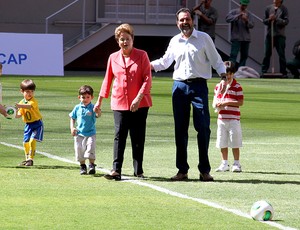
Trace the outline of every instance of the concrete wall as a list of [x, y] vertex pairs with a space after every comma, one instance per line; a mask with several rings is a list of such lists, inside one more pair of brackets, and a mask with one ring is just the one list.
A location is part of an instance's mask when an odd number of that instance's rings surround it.
[[[45, 22], [46, 18], [75, 1], [73, 0], [37, 0], [39, 1], [31, 0], [10, 0], [8, 1], [0, 1], [0, 7], [1, 11], [0, 18], [0, 32], [32, 33], [45, 33]], [[81, 32], [81, 22], [83, 13], [82, 10], [82, 1], [79, 1], [61, 13], [53, 17], [49, 21], [49, 33], [61, 33], [60, 29], [69, 30], [65, 39], [64, 36], [64, 41], [70, 39], [68, 38]], [[95, 16], [96, 0], [86, 0], [86, 22], [96, 22]], [[68, 21], [74, 23], [70, 25], [62, 23]], [[63, 22], [57, 25], [53, 25], [54, 22]]]
[[[35, 0], [11, 0], [7, 1], [0, 1], [0, 7], [1, 11], [0, 18], [0, 32], [34, 33], [45, 33], [45, 19], [52, 14], [69, 4], [73, 2], [73, 0], [50, 0], [52, 1], [42, 0], [37, 1]], [[49, 33], [59, 33], [58, 31], [64, 30], [68, 34], [64, 36], [64, 42], [76, 34], [80, 33], [81, 27], [80, 22], [82, 18], [82, 0], [79, 3], [75, 4], [67, 10], [64, 13], [54, 17], [49, 21]], [[285, 0], [284, 4], [288, 7], [290, 16], [290, 24], [286, 27], [287, 40], [286, 55], [288, 59], [292, 57], [292, 52], [291, 52], [294, 42], [300, 38], [300, 17], [298, 4], [298, 0]], [[219, 13], [217, 32], [227, 36], [228, 25], [225, 21], [225, 17], [229, 10], [229, 1], [225, 0], [213, 0], [212, 5], [216, 7]], [[258, 22], [256, 22], [255, 28], [261, 28], [258, 33], [252, 34], [253, 40], [250, 47], [250, 53], [258, 53], [262, 59], [263, 55], [264, 25]], [[261, 18], [264, 18], [264, 10], [267, 5], [272, 4], [273, 0], [251, 0], [249, 7], [247, 8]], [[86, 14], [86, 21], [90, 22], [91, 24], [96, 21], [96, 0], [86, 0], [87, 13]], [[186, 0], [189, 7], [193, 7], [199, 0]], [[72, 24], [63, 24], [68, 21]], [[53, 25], [54, 21], [59, 23]], [[175, 17], [174, 19], [174, 27], [175, 25]], [[232, 5], [234, 9], [236, 6]]]

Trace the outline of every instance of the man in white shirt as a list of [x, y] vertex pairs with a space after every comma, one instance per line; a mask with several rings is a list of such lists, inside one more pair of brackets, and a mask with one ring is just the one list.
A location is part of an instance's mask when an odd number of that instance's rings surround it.
[[177, 26], [181, 32], [172, 38], [164, 55], [160, 58], [151, 62], [151, 66], [153, 70], [158, 71], [165, 70], [175, 61], [173, 76], [174, 82], [172, 92], [173, 113], [175, 125], [176, 157], [176, 166], [179, 172], [170, 180], [178, 181], [187, 180], [189, 167], [187, 160], [188, 133], [190, 114], [190, 107], [192, 104], [193, 110], [193, 119], [194, 125], [197, 135], [199, 158], [198, 170], [200, 171], [200, 181], [213, 181], [213, 177], [209, 174], [211, 169], [208, 156], [208, 151], [210, 136], [210, 118], [208, 100], [208, 90], [206, 80], [212, 78], [212, 72], [211, 67], [213, 67], [222, 78], [226, 78], [225, 74], [226, 70], [223, 61], [218, 53], [212, 40], [208, 34], [198, 31], [194, 28], [193, 15], [188, 8], [182, 8], [176, 14]]

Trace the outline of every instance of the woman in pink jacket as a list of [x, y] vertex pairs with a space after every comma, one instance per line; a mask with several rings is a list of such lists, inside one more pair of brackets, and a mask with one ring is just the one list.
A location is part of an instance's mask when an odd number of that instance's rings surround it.
[[144, 179], [143, 170], [143, 161], [146, 126], [146, 121], [149, 109], [152, 105], [152, 101], [150, 92], [152, 81], [152, 76], [150, 62], [146, 52], [133, 47], [134, 34], [133, 29], [129, 24], [122, 24], [115, 29], [115, 38], [121, 50], [111, 54], [108, 60], [106, 72], [99, 95], [98, 99], [94, 107], [101, 109], [102, 98], [108, 98], [112, 84], [111, 105], [114, 115], [115, 130], [114, 145], [113, 168], [110, 174], [105, 175], [105, 179], [121, 180], [121, 173], [127, 136], [129, 131], [131, 141], [134, 172], [134, 176]]

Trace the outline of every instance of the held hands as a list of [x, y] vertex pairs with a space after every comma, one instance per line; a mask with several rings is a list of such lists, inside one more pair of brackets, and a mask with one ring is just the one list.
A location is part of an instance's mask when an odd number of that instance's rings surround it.
[[94, 109], [93, 109], [96, 114], [96, 116], [98, 119], [101, 115], [101, 111], [102, 112], [100, 108], [98, 107], [94, 107]]
[[93, 110], [96, 114], [96, 117], [100, 117], [101, 115], [101, 111], [102, 113], [100, 106], [101, 108], [101, 104], [98, 100], [94, 106]]
[[71, 128], [71, 134], [72, 136], [76, 136], [77, 134], [77, 129], [75, 128]]

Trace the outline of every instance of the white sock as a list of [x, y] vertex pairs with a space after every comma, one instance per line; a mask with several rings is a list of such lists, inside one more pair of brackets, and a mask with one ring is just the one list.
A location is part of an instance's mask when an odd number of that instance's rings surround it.
[[240, 163], [240, 161], [238, 160], [234, 160], [234, 165], [239, 165]]
[[228, 165], [228, 160], [222, 160], [222, 164], [224, 165]]

